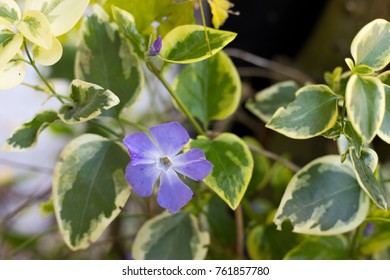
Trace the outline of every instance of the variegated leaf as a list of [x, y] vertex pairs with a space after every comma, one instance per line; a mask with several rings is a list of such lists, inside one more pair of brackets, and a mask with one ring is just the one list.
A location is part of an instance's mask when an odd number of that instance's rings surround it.
[[71, 91], [70, 98], [74, 101], [74, 105], [66, 104], [62, 105], [60, 109], [58, 114], [61, 119], [66, 123], [71, 124], [83, 122], [90, 120], [101, 114], [103, 110], [107, 110], [118, 104], [120, 102], [118, 97], [113, 93], [109, 90], [106, 90], [99, 86], [94, 84], [89, 83], [79, 80], [74, 80], [71, 85]]
[[41, 47], [46, 49], [50, 49], [52, 45], [52, 34], [49, 23], [46, 17], [41, 12], [37, 11], [30, 10], [23, 14], [22, 20], [17, 26], [18, 30], [22, 33], [24, 37], [33, 43]]
[[66, 244], [73, 250], [83, 249], [88, 247], [99, 238], [104, 231], [120, 212], [130, 195], [130, 187], [125, 178], [125, 168], [130, 159], [128, 153], [122, 145], [97, 135], [85, 134], [70, 142], [60, 154], [61, 161], [56, 165], [53, 178], [53, 198], [56, 217], [61, 234]]
[[355, 65], [364, 65], [369, 66], [372, 70], [376, 71], [381, 69], [385, 67], [390, 61], [390, 50], [389, 46], [390, 38], [390, 23], [383, 19], [376, 19], [365, 26], [360, 30], [353, 40], [351, 46], [351, 53], [355, 61]]
[[3, 151], [11, 152], [15, 152], [24, 151], [28, 149], [32, 148], [37, 144], [38, 136], [45, 128], [58, 119], [57, 112], [53, 111], [44, 111], [39, 113], [30, 121], [23, 124], [15, 130], [13, 132], [10, 138], [8, 138], [2, 148]]
[[19, 52], [21, 47], [23, 43], [23, 35], [19, 33], [17, 34], [5, 27], [0, 25], [0, 68], [2, 68]]
[[355, 174], [359, 183], [361, 187], [368, 195], [379, 208], [386, 210], [387, 208], [387, 203], [385, 190], [384, 190], [382, 185], [377, 181], [374, 175], [374, 171], [378, 162], [378, 157], [374, 150], [370, 149], [363, 149], [360, 158], [357, 157], [355, 153], [353, 148], [350, 148], [350, 155]]
[[319, 135], [333, 127], [337, 120], [338, 109], [337, 106], [338, 97], [326, 85], [310, 85], [299, 89], [296, 93], [296, 99], [287, 106], [286, 108], [282, 107], [278, 109], [266, 125], [266, 127], [270, 128], [291, 138], [298, 139], [305, 139]]
[[384, 85], [390, 86], [390, 70], [386, 71], [377, 76]]
[[367, 195], [360, 187], [353, 170], [349, 162], [341, 163], [339, 156], [333, 155], [329, 155], [317, 159], [308, 164], [295, 174], [288, 185], [278, 209], [275, 215], [274, 221], [280, 230], [282, 222], [288, 219], [294, 227], [293, 231], [299, 233], [318, 235], [332, 235], [346, 232], [352, 230], [362, 223], [367, 214], [369, 206], [369, 201]]
[[168, 62], [185, 64], [200, 61], [209, 58], [221, 50], [235, 38], [237, 34], [232, 32], [213, 29], [211, 28], [207, 28], [207, 32], [210, 45], [210, 50], [206, 38], [204, 26], [196, 25], [183, 25], [178, 27], [177, 27], [167, 34], [163, 39], [163, 45], [160, 54], [161, 58]]
[[52, 34], [57, 37], [67, 32], [76, 24], [83, 14], [89, 4], [89, 0], [26, 0], [24, 6], [24, 11], [33, 10], [42, 12], [48, 20], [50, 24]]
[[254, 100], [249, 100], [246, 104], [246, 108], [249, 110], [263, 121], [268, 122], [271, 118], [274, 113], [281, 107], [287, 107], [289, 103], [293, 102], [295, 98], [295, 93], [298, 89], [297, 84], [293, 81], [287, 81], [283, 82], [277, 83], [257, 93], [256, 94]]
[[[378, 136], [387, 143], [390, 144], [390, 86], [386, 84], [384, 84], [385, 96], [385, 104], [386, 102], [384, 117], [380, 128], [378, 132]], [[390, 83], [390, 78], [389, 81]]]
[[1, 0], [0, 5], [0, 18], [2, 18], [6, 20], [11, 23], [13, 23], [20, 20], [21, 18], [21, 11], [18, 5], [15, 1], [11, 0]]
[[24, 80], [26, 71], [26, 64], [23, 59], [21, 52], [20, 52], [4, 66], [0, 69], [0, 90], [4, 90], [13, 88], [20, 84]]
[[174, 214], [165, 212], [147, 221], [138, 232], [133, 244], [132, 253], [134, 258], [140, 260], [201, 260], [205, 258], [208, 250], [207, 247], [209, 245], [210, 239], [208, 232], [201, 231], [198, 222], [194, 216], [186, 212], [181, 212]]
[[380, 129], [385, 113], [385, 95], [384, 86], [377, 77], [352, 75], [347, 85], [346, 92], [346, 106], [348, 117], [353, 127], [358, 134], [362, 136], [366, 143], [370, 143]]
[[50, 49], [45, 49], [36, 45], [33, 46], [32, 51], [35, 62], [45, 66], [50, 66], [58, 62], [61, 58], [63, 53], [63, 49], [61, 44], [57, 38], [53, 36], [52, 39], [52, 45]]

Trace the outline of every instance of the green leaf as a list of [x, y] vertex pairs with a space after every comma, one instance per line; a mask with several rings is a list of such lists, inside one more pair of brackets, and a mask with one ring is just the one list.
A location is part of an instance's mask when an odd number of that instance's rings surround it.
[[133, 0], [130, 1], [126, 0], [111, 0], [106, 2], [104, 6], [107, 11], [111, 11], [111, 5], [114, 5], [131, 13], [134, 17], [137, 30], [144, 35], [149, 36], [155, 32], [155, 28], [153, 26], [158, 22], [157, 33], [163, 37], [172, 29], [178, 26], [188, 24], [192, 24], [195, 22], [194, 15], [194, 3], [190, 1], [183, 1], [163, 0], [155, 1]]
[[367, 143], [371, 142], [379, 130], [385, 113], [385, 93], [383, 85], [378, 78], [365, 76], [352, 75], [348, 82], [346, 90], [346, 106], [348, 117], [353, 127], [358, 134], [362, 136]]
[[296, 99], [287, 106], [287, 108], [279, 108], [265, 126], [293, 139], [307, 139], [321, 134], [334, 126], [337, 120], [338, 109], [337, 106], [338, 97], [325, 85], [310, 85], [299, 89], [296, 93]]
[[31, 10], [24, 13], [22, 20], [17, 27], [19, 31], [23, 34], [23, 36], [34, 44], [46, 49], [50, 49], [52, 45], [52, 35], [49, 23], [46, 17], [42, 13], [38, 11]]
[[390, 86], [390, 70], [386, 71], [377, 76], [384, 85]]
[[169, 62], [186, 64], [200, 61], [211, 57], [222, 49], [234, 39], [237, 35], [236, 33], [208, 28], [207, 27], [207, 32], [210, 45], [211, 51], [206, 40], [205, 31], [204, 27], [199, 25], [182, 25], [174, 29], [165, 36], [163, 40], [163, 45], [160, 54], [161, 58]]
[[38, 136], [45, 128], [58, 119], [57, 113], [54, 111], [44, 111], [39, 113], [30, 121], [23, 124], [15, 130], [12, 133], [11, 137], [7, 139], [5, 143], [2, 148], [3, 151], [11, 152], [22, 151], [32, 148], [37, 144]]
[[123, 33], [126, 38], [128, 38], [131, 43], [134, 50], [140, 58], [144, 58], [144, 53], [146, 50], [144, 43], [144, 39], [139, 33], [135, 26], [134, 17], [128, 12], [117, 7], [112, 4], [112, 12], [114, 19]]
[[390, 61], [390, 50], [389, 46], [390, 38], [390, 23], [383, 19], [376, 19], [363, 27], [358, 33], [353, 40], [351, 46], [351, 53], [355, 61], [355, 65], [366, 65], [370, 67], [375, 71], [379, 70], [385, 67]]
[[363, 149], [362, 154], [360, 158], [358, 158], [352, 148], [350, 148], [350, 153], [351, 159], [356, 176], [360, 186], [368, 195], [379, 208], [386, 210], [387, 208], [386, 194], [381, 184], [379, 184], [374, 175], [374, 170], [378, 162], [378, 158], [374, 150], [368, 149]]
[[19, 7], [15, 1], [11, 0], [2, 0], [0, 3], [0, 18], [2, 18], [6, 20], [11, 23], [13, 23], [20, 20], [21, 18], [21, 11]]
[[26, 64], [24, 60], [21, 52], [20, 52], [4, 66], [0, 69], [0, 90], [3, 90], [10, 89], [17, 86], [17, 85], [21, 84], [25, 77], [26, 69]]
[[372, 68], [366, 65], [358, 65], [352, 70], [353, 74], [362, 75], [369, 75], [373, 73], [374, 72]]
[[212, 16], [212, 20], [213, 26], [218, 30], [220, 26], [224, 24], [224, 23], [228, 17], [228, 13], [230, 8], [231, 8], [235, 5], [226, 0], [208, 0], [209, 5], [210, 5]]
[[205, 258], [207, 253], [207, 247], [210, 241], [209, 233], [200, 231], [198, 223], [195, 217], [186, 212], [180, 212], [175, 214], [171, 214], [165, 212], [147, 221], [141, 228], [138, 233], [134, 242], [132, 251], [134, 259], [143, 260], [200, 260]]
[[119, 100], [117, 96], [109, 90], [106, 90], [99, 86], [79, 80], [73, 80], [71, 86], [71, 92], [70, 97], [75, 103], [71, 105], [67, 104], [62, 105], [59, 111], [59, 116], [64, 122], [68, 124], [72, 124], [84, 122], [94, 118], [98, 116], [102, 113], [102, 110], [107, 110], [118, 104]]
[[351, 146], [354, 147], [354, 152], [355, 152], [357, 157], [360, 157], [361, 153], [361, 148], [363, 147], [364, 141], [362, 137], [355, 131], [352, 125], [349, 121], [346, 121], [345, 123], [344, 130], [344, 134], [346, 137]]
[[79, 20], [83, 14], [89, 4], [89, 0], [26, 0], [24, 4], [24, 10], [36, 10], [42, 12], [48, 20], [50, 24], [51, 31], [55, 37], [59, 36], [69, 31]]
[[93, 6], [93, 14], [83, 22], [82, 35], [82, 41], [77, 53], [76, 58], [75, 74], [78, 79], [99, 85], [104, 88], [109, 89], [118, 96], [120, 100], [120, 104], [116, 107], [117, 113], [133, 103], [136, 99], [144, 84], [144, 78], [138, 57], [134, 53], [127, 39], [121, 38], [118, 31], [113, 25], [108, 23], [109, 19], [108, 15], [98, 6]]
[[[271, 176], [271, 169], [270, 162], [268, 158], [258, 153], [251, 151], [252, 156], [254, 160], [254, 166], [252, 175], [251, 180], [248, 187], [247, 193], [256, 191], [265, 187]], [[255, 138], [249, 137], [243, 137], [243, 139], [247, 145], [262, 149], [261, 145]]]
[[4, 67], [20, 50], [21, 47], [23, 43], [23, 35], [19, 33], [20, 34], [16, 34], [12, 31], [7, 28], [3, 27], [2, 28], [0, 24], [0, 69]]
[[227, 118], [235, 112], [239, 104], [241, 96], [241, 81], [237, 71], [234, 65], [228, 56], [222, 52], [219, 53], [207, 60], [187, 65], [180, 73], [174, 82], [173, 87], [179, 97], [187, 107], [193, 116], [197, 117], [203, 124], [206, 129], [210, 120], [219, 120]]
[[60, 231], [65, 242], [72, 250], [83, 249], [89, 247], [90, 243], [96, 241], [113, 220], [120, 212], [130, 195], [130, 187], [125, 178], [125, 168], [129, 161], [129, 155], [125, 148], [115, 142], [97, 135], [85, 134], [70, 142], [61, 153], [61, 160], [56, 166], [53, 178], [53, 197], [56, 216]]
[[284, 259], [291, 260], [343, 260], [348, 259], [348, 243], [345, 237], [341, 235], [337, 235], [335, 236], [331, 236], [311, 237], [305, 240], [297, 246], [287, 253]]
[[297, 244], [297, 235], [291, 232], [291, 230], [286, 230], [283, 226], [284, 230], [280, 231], [276, 229], [275, 225], [271, 224], [267, 224], [265, 225], [259, 225], [251, 229], [247, 235], [246, 244], [248, 250], [248, 254], [250, 259], [257, 260], [279, 260], [283, 258], [283, 256]]
[[254, 100], [249, 100], [246, 103], [246, 108], [262, 120], [262, 121], [267, 122], [271, 119], [272, 115], [281, 107], [287, 107], [288, 104], [294, 101], [295, 97], [295, 93], [298, 89], [297, 84], [293, 81], [287, 81], [283, 82], [277, 83], [267, 88], [256, 93]]
[[361, 188], [355, 177], [354, 171], [346, 160], [344, 164], [340, 163], [340, 157], [335, 155], [330, 155], [324, 157], [318, 158], [307, 165], [294, 175], [286, 189], [274, 219], [275, 224], [280, 228], [283, 221], [290, 220], [294, 227], [294, 232], [307, 234], [322, 235], [331, 235], [343, 233], [352, 230], [362, 223], [368, 212], [369, 202], [365, 193]]
[[[378, 132], [378, 136], [384, 141], [389, 144], [390, 144], [390, 86], [384, 84], [385, 96], [385, 104], [386, 102], [384, 117], [380, 128]], [[389, 81], [390, 83], [390, 79], [389, 77]]]
[[253, 159], [250, 151], [244, 141], [235, 135], [230, 133], [223, 133], [211, 141], [204, 137], [200, 137], [196, 140], [190, 141], [190, 148], [199, 148], [205, 153], [206, 157], [214, 166], [212, 172], [203, 181], [234, 210], [237, 208], [245, 193], [251, 178], [253, 167]]

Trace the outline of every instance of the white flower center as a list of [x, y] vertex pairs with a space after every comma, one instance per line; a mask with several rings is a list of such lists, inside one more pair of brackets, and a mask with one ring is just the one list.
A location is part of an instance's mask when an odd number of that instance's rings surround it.
[[157, 168], [164, 171], [168, 171], [169, 169], [172, 165], [172, 163], [168, 157], [163, 157], [159, 158], [159, 159], [157, 163]]

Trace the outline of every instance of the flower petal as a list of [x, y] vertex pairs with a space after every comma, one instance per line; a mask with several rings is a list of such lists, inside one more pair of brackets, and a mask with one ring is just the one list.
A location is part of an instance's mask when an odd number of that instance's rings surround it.
[[153, 143], [149, 136], [142, 132], [138, 132], [128, 136], [124, 138], [123, 142], [128, 149], [130, 153], [131, 157], [131, 162], [130, 164], [134, 166], [140, 164], [149, 164], [156, 163], [157, 159], [161, 157], [161, 155], [156, 147]]
[[152, 195], [153, 187], [161, 171], [156, 168], [155, 164], [141, 164], [134, 166], [128, 164], [126, 171], [126, 178], [132, 188], [136, 193], [142, 197], [146, 197]]
[[206, 177], [212, 170], [213, 164], [206, 159], [204, 153], [199, 149], [195, 148], [190, 150], [171, 159], [173, 164], [172, 168], [178, 172], [194, 180], [199, 181]]
[[174, 213], [178, 211], [186, 204], [191, 200], [193, 192], [189, 187], [182, 182], [174, 170], [170, 169], [166, 172], [162, 172], [160, 180], [160, 189], [157, 198], [159, 205], [167, 209], [171, 212]]
[[177, 122], [171, 122], [169, 123], [161, 124], [150, 128], [150, 132], [155, 139], [158, 147], [164, 156], [172, 157], [176, 155], [184, 146], [188, 142], [190, 138], [188, 133], [182, 125]]

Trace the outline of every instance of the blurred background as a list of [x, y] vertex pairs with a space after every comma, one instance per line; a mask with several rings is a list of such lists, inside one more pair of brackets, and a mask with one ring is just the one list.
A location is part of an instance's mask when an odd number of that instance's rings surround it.
[[[222, 29], [238, 32], [238, 36], [228, 47], [227, 51], [237, 66], [243, 82], [243, 97], [242, 104], [260, 90], [276, 82], [293, 79], [301, 85], [308, 82], [323, 83], [323, 72], [333, 70], [337, 65], [346, 68], [343, 58], [350, 57], [349, 46], [356, 33], [367, 23], [376, 18], [390, 19], [390, 0], [274, 0], [270, 1], [250, 0], [230, 0], [235, 4], [234, 11], [238, 11], [240, 15], [230, 15]], [[51, 213], [50, 194], [52, 173], [59, 154], [63, 147], [85, 128], [81, 125], [73, 129], [63, 126], [53, 126], [42, 133], [36, 147], [30, 151], [21, 153], [10, 153], [0, 152], [0, 259], [104, 259], [131, 258], [128, 248], [115, 248], [115, 242], [105, 242], [105, 237], [87, 250], [76, 252], [69, 251], [59, 235], [54, 217]], [[318, 137], [313, 139], [302, 141], [290, 139], [266, 129], [260, 121], [246, 110], [243, 104], [235, 116], [225, 121], [214, 123], [215, 130], [232, 131], [240, 136], [253, 136], [261, 142], [264, 148], [280, 155], [287, 153], [292, 162], [302, 165], [319, 156], [337, 152], [335, 143]], [[14, 89], [0, 92], [0, 146], [19, 125], [33, 118], [36, 112], [50, 108], [57, 109], [60, 104], [54, 99], [47, 100], [47, 96], [28, 87], [21, 85]], [[73, 64], [76, 45], [70, 43], [77, 41], [77, 32], [75, 31], [62, 38], [64, 42], [64, 55], [59, 63], [50, 69], [46, 68], [41, 70], [51, 79], [60, 93], [67, 93], [69, 83], [73, 78]], [[173, 111], [172, 105], [163, 97], [149, 94], [154, 90], [147, 89], [140, 101], [131, 108], [137, 113], [134, 118], [142, 118], [144, 114], [156, 109], [177, 116]], [[388, 146], [376, 138], [373, 144], [379, 155], [380, 161], [387, 162], [390, 156]], [[26, 83], [37, 84], [39, 80], [30, 67], [26, 76]], [[246, 61], [248, 53], [264, 59], [261, 66]], [[280, 69], [292, 69], [291, 75], [280, 74]], [[277, 62], [270, 66], [268, 61]]]

